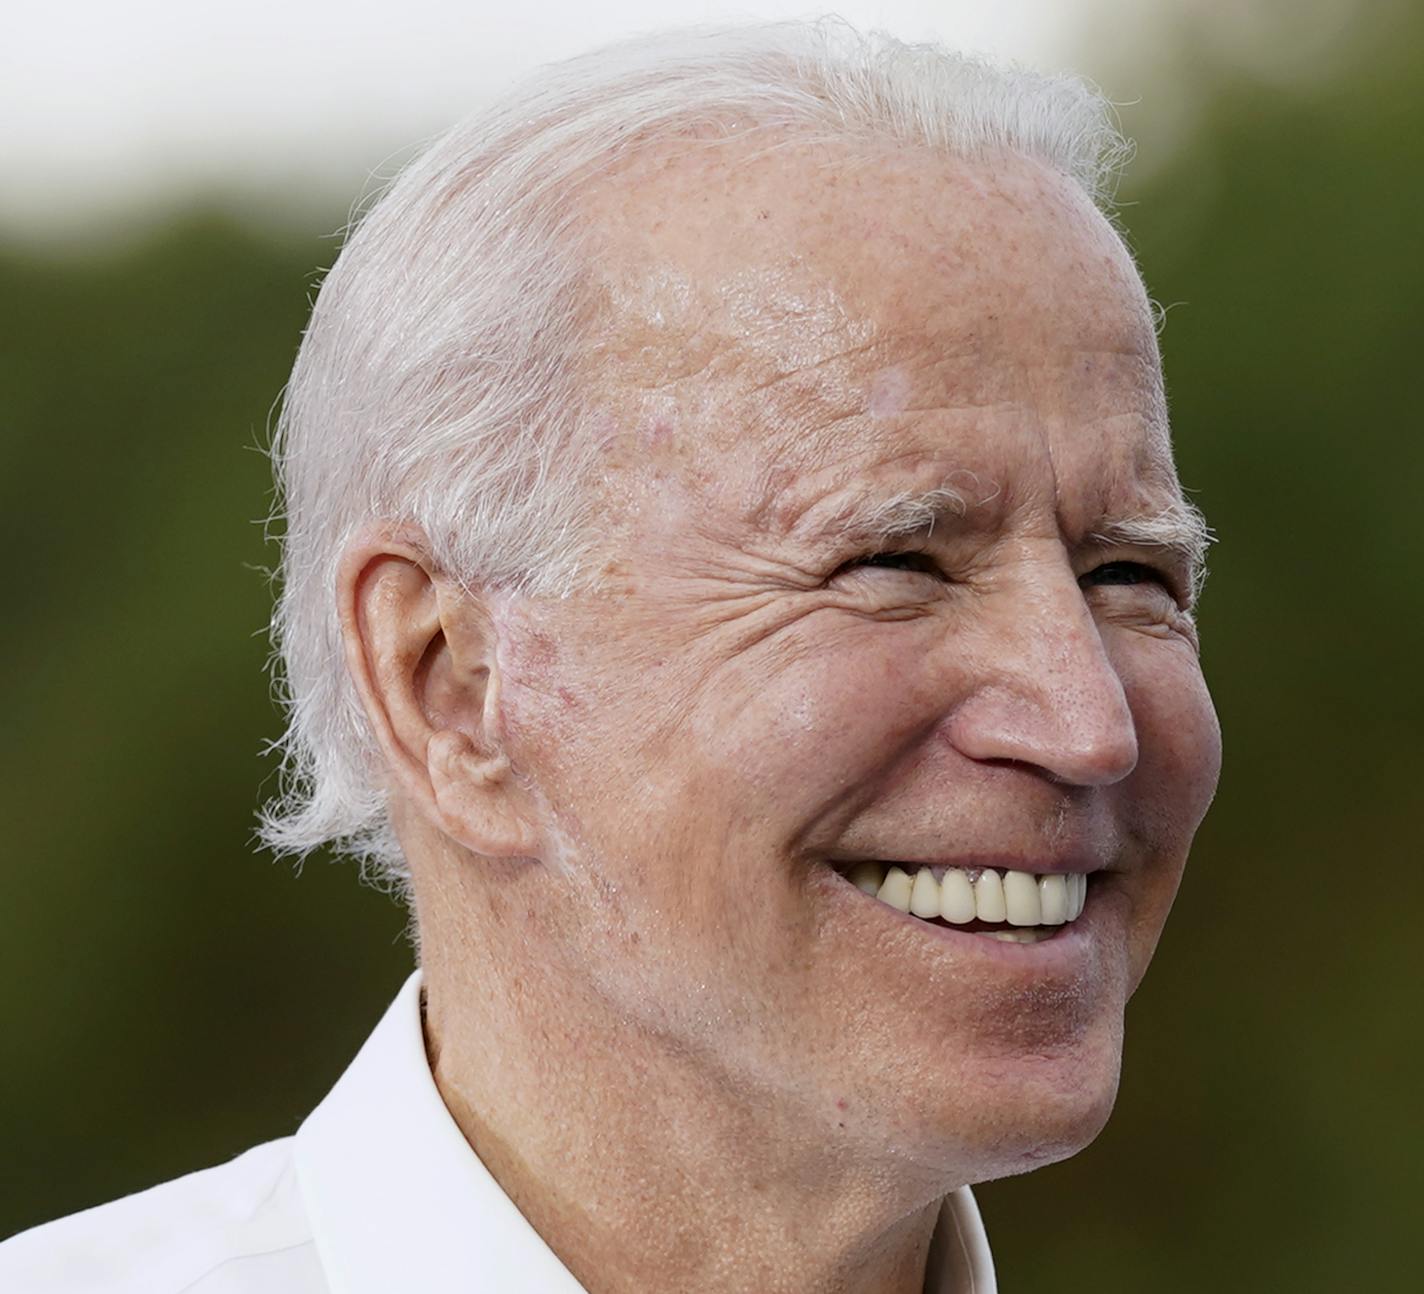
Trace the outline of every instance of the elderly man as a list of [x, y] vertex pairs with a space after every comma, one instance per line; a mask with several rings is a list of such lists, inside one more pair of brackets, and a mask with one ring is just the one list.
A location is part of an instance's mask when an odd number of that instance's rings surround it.
[[1100, 201], [1120, 146], [1101, 101], [1083, 88], [823, 24], [658, 37], [561, 64], [433, 145], [363, 220], [324, 284], [289, 387], [276, 451], [288, 520], [279, 629], [290, 703], [289, 794], [264, 820], [269, 842], [293, 851], [332, 841], [407, 888], [421, 965], [332, 1093], [295, 1134], [215, 1168], [20, 1237], [0, 1257], [6, 1290], [386, 1294], [402, 1291], [991, 1291], [993, 1267], [968, 1186], [1071, 1156], [1103, 1127], [1116, 1093], [1125, 1002], [1145, 972], [1218, 774], [1219, 740], [1190, 614], [1206, 532], [1175, 480], [1150, 301]]

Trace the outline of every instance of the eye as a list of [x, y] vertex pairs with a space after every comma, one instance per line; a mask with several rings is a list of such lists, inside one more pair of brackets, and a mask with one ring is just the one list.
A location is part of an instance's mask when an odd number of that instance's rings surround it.
[[942, 576], [942, 572], [933, 558], [923, 553], [912, 551], [884, 552], [862, 555], [844, 563], [834, 571], [831, 577], [859, 569], [884, 569]]
[[1117, 561], [1103, 564], [1079, 577], [1080, 587], [1155, 584], [1169, 592], [1173, 592], [1171, 581], [1164, 572], [1143, 563], [1131, 561]]

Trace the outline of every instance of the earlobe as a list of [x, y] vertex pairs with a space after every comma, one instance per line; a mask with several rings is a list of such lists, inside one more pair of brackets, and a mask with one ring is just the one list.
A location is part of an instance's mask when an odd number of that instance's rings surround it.
[[514, 785], [507, 755], [479, 750], [466, 734], [447, 729], [432, 734], [427, 747], [427, 766], [435, 808], [445, 833], [472, 851], [489, 857], [522, 857], [534, 854], [536, 842], [524, 809], [522, 792]]

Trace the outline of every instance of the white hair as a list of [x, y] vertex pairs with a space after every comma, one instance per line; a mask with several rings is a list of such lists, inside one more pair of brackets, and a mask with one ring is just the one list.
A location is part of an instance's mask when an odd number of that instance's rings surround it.
[[580, 483], [597, 453], [578, 383], [581, 314], [587, 306], [575, 204], [585, 185], [637, 152], [695, 137], [699, 148], [753, 133], [923, 146], [965, 158], [1007, 150], [1067, 174], [1105, 211], [1126, 149], [1107, 100], [1080, 80], [1005, 67], [824, 20], [664, 33], [614, 45], [537, 71], [490, 107], [441, 135], [397, 177], [352, 232], [321, 287], [286, 391], [272, 446], [282, 533], [281, 591], [273, 622], [277, 688], [287, 714], [279, 795], [261, 811], [259, 838], [279, 853], [302, 855], [323, 844], [360, 859], [367, 875], [404, 890], [409, 873], [389, 821], [380, 756], [344, 664], [334, 585], [342, 553], [358, 530], [377, 518], [422, 529], [437, 567], [462, 581], [538, 595], [566, 595], [580, 586], [590, 548]]

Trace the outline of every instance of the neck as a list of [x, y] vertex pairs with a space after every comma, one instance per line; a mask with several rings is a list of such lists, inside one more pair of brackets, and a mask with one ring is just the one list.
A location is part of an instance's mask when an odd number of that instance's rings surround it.
[[542, 1238], [590, 1294], [613, 1294], [657, 1288], [693, 1288], [709, 1293], [755, 1289], [813, 1294], [920, 1294], [941, 1194], [911, 1167], [827, 1143], [805, 1117], [735, 1089], [702, 1059], [620, 1021], [516, 940], [499, 939], [492, 930], [434, 931], [423, 924], [427, 1044], [433, 1073], [443, 1100], [476, 1154]]

